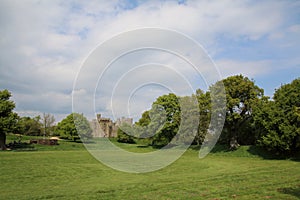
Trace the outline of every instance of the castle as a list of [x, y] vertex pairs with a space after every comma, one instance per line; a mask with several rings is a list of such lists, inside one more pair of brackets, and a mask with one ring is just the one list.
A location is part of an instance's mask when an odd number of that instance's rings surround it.
[[93, 137], [117, 137], [117, 131], [119, 126], [124, 123], [131, 125], [133, 124], [133, 120], [132, 118], [128, 118], [122, 117], [123, 118], [118, 118], [116, 122], [114, 122], [109, 118], [105, 118], [101, 117], [101, 114], [97, 114], [97, 119], [92, 120], [90, 123], [93, 133], [92, 132]]

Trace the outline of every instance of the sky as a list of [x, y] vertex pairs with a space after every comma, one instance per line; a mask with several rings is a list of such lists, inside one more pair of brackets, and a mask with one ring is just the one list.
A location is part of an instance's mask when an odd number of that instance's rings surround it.
[[[171, 92], [181, 95], [191, 94], [197, 87], [206, 90], [210, 83], [204, 75], [195, 76], [193, 68], [176, 55], [154, 49], [145, 49], [122, 56], [114, 54], [116, 59], [102, 75], [96, 70], [85, 74], [84, 68], [95, 51], [103, 44], [118, 47], [139, 41], [139, 36], [121, 44], [115, 42], [117, 36], [131, 31], [150, 27], [177, 32], [191, 39], [202, 47], [204, 59], [209, 57], [219, 77], [224, 78], [234, 75], [241, 74], [254, 80], [257, 85], [265, 90], [265, 95], [272, 97], [275, 89], [300, 77], [300, 1], [277, 1], [273, 0], [253, 1], [237, 1], [233, 0], [215, 1], [188, 1], [155, 0], [147, 1], [129, 0], [109, 1], [101, 0], [95, 1], [51, 0], [0, 0], [0, 90], [7, 89], [12, 93], [16, 106], [15, 111], [22, 116], [34, 116], [49, 112], [59, 121], [75, 110], [80, 101], [85, 102], [85, 96], [94, 96], [93, 106], [94, 113], [102, 113], [103, 116], [115, 118], [123, 116], [138, 118], [143, 111], [150, 108], [151, 104], [158, 96]], [[87, 77], [95, 75], [89, 91], [80, 86], [81, 77]], [[172, 48], [185, 48], [175, 37], [164, 37], [163, 41], [167, 41]], [[109, 46], [97, 57], [98, 61], [111, 54]], [[146, 33], [142, 37], [153, 41], [158, 38]], [[74, 95], [79, 98], [72, 101]]]

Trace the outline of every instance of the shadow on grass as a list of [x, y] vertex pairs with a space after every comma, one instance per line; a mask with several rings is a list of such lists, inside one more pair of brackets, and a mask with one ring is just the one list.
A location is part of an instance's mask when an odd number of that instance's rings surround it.
[[21, 143], [11, 143], [7, 145], [7, 148], [14, 151], [34, 151], [36, 150], [34, 146], [35, 145], [33, 145], [29, 143], [23, 142], [19, 142]]
[[[232, 152], [228, 147], [227, 145], [222, 145], [219, 144], [215, 145], [213, 149], [209, 152], [212, 153], [221, 153]], [[198, 151], [201, 149], [201, 145], [192, 145], [191, 144], [190, 149]]]
[[248, 150], [247, 150], [250, 154], [259, 156], [260, 157], [264, 159], [271, 159], [269, 160], [276, 159], [288, 159], [286, 158], [288, 157], [284, 156], [278, 154], [272, 153], [268, 151], [261, 147], [257, 146], [250, 146]]
[[179, 145], [172, 144], [170, 143], [166, 145], [164, 144], [149, 145], [150, 148], [150, 146], [154, 149], [163, 149], [161, 148], [166, 149], [170, 149], [174, 147], [177, 147]]
[[[217, 154], [225, 156], [227, 155], [239, 157], [254, 157], [252, 156], [263, 158], [261, 159], [274, 160], [283, 160], [287, 159], [300, 162], [300, 151], [298, 154], [290, 155], [281, 155], [277, 153], [270, 152], [263, 148], [258, 146], [253, 145], [251, 146], [241, 146], [236, 150], [230, 150], [228, 146], [229, 145], [222, 145], [218, 144], [214, 146], [214, 148], [209, 152], [212, 154]], [[199, 151], [201, 147], [201, 146], [196, 145], [192, 145], [191, 147], [190, 145], [190, 149], [197, 151]]]
[[300, 185], [297, 186], [299, 187], [293, 187], [283, 188], [279, 188], [277, 191], [281, 193], [291, 195], [297, 197], [299, 200], [300, 198]]
[[252, 154], [252, 155], [256, 155], [264, 159], [274, 160], [278, 160], [289, 159], [295, 161], [300, 161], [300, 153], [295, 154], [291, 155], [282, 155], [278, 153], [270, 152], [263, 148], [258, 146], [254, 146], [254, 145], [249, 147], [248, 152]]
[[66, 142], [75, 143], [84, 144], [82, 143], [87, 144], [95, 144], [96, 142], [92, 140], [79, 140], [81, 139], [77, 140], [73, 141], [75, 140], [65, 140]]
[[149, 145], [138, 145], [137, 148], [148, 148], [152, 146]]

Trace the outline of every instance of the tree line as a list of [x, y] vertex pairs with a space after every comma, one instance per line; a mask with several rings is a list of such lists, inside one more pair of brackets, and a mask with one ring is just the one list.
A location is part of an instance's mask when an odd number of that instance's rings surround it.
[[[242, 75], [235, 75], [217, 82], [209, 87], [208, 91], [205, 92], [200, 89], [190, 96], [181, 97], [171, 93], [159, 97], [152, 104], [151, 109], [144, 112], [139, 120], [135, 123], [133, 128], [125, 124], [118, 130], [118, 141], [128, 143], [145, 142], [153, 146], [164, 146], [175, 140], [178, 132], [182, 132], [181, 142], [187, 142], [192, 140], [192, 144], [201, 146], [208, 134], [212, 116], [217, 109], [212, 109], [212, 94], [217, 99], [226, 98], [226, 105], [224, 105], [225, 114], [225, 122], [218, 143], [227, 145], [232, 150], [236, 149], [241, 145], [257, 145], [277, 154], [290, 155], [300, 150], [300, 78], [295, 79], [290, 83], [282, 85], [279, 89], [276, 89], [272, 99], [264, 94], [264, 90], [256, 85], [254, 81]], [[28, 117], [20, 117], [12, 111], [15, 107], [15, 103], [10, 100], [11, 94], [7, 89], [0, 92], [0, 145], [3, 150], [5, 146], [6, 133], [17, 133], [25, 135], [44, 136], [56, 135], [68, 139], [76, 141], [79, 137], [78, 130], [79, 129], [82, 139], [88, 139], [92, 137], [92, 130], [87, 119], [82, 114], [72, 113], [56, 125], [54, 123], [55, 120], [52, 114], [46, 114], [32, 118]], [[221, 87], [225, 87], [225, 96], [216, 93]], [[182, 110], [182, 104], [186, 109]], [[199, 115], [192, 114], [197, 112]]]
[[[147, 127], [146, 131], [149, 131], [148, 127], [151, 125], [155, 118], [153, 113], [159, 113], [156, 107], [162, 107], [166, 115], [165, 123], [160, 129], [156, 128], [150, 128], [150, 130], [158, 130], [156, 134], [145, 139], [138, 139], [134, 134], [126, 135], [126, 128], [118, 130], [118, 141], [132, 143], [139, 140], [143, 140], [154, 146], [162, 146], [166, 145], [172, 141], [178, 132], [182, 121], [181, 116], [183, 116], [180, 105], [183, 102], [188, 102], [192, 99], [197, 99], [199, 110], [199, 123], [193, 123], [199, 125], [192, 144], [201, 145], [208, 133], [210, 121], [213, 113], [211, 98], [212, 92], [217, 91], [224, 86], [226, 95], [225, 120], [223, 128], [218, 143], [227, 145], [231, 150], [235, 150], [241, 145], [258, 145], [273, 153], [284, 155], [291, 155], [300, 150], [300, 78], [295, 79], [291, 83], [283, 85], [278, 89], [276, 89], [272, 99], [264, 95], [264, 90], [256, 85], [254, 81], [242, 75], [235, 75], [218, 82], [209, 87], [209, 90], [205, 92], [199, 89], [190, 97], [181, 97], [171, 93], [158, 97], [152, 105], [151, 109], [144, 112], [139, 120], [135, 125], [137, 127]], [[189, 129], [185, 127], [181, 127], [181, 129], [189, 130], [185, 134], [190, 134]]]
[[10, 101], [11, 93], [7, 90], [2, 90], [0, 93], [0, 149], [5, 150], [6, 148], [6, 134], [11, 133], [16, 133], [20, 135], [33, 136], [42, 136], [46, 137], [53, 136], [59, 136], [62, 138], [71, 140], [75, 141], [80, 139], [78, 132], [80, 131], [81, 135], [81, 139], [88, 139], [92, 137], [92, 130], [87, 119], [83, 114], [73, 113], [68, 115], [67, 117], [57, 124], [55, 124], [55, 119], [53, 115], [48, 113], [45, 113], [41, 116], [30, 117], [26, 116], [22, 117], [18, 116], [18, 114], [13, 111], [15, 107], [15, 103], [11, 100]]

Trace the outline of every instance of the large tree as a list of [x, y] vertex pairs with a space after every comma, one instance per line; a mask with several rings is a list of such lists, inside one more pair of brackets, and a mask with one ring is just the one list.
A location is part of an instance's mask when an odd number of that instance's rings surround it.
[[11, 94], [8, 90], [4, 90], [0, 91], [0, 148], [3, 150], [7, 149], [6, 148], [5, 143], [6, 145], [6, 133], [12, 132], [16, 125], [18, 116], [17, 115], [17, 114], [13, 112], [14, 107], [15, 109], [15, 104], [14, 102], [10, 100]]
[[[178, 132], [181, 118], [180, 114], [180, 110], [179, 97], [172, 93], [169, 93], [171, 94], [161, 96], [157, 98], [153, 105], [155, 105], [155, 109], [159, 108], [164, 109], [165, 115], [165, 122], [161, 130], [153, 136], [152, 141], [152, 145], [156, 146], [167, 145], [177, 133]], [[155, 116], [155, 113], [152, 115]]]
[[144, 112], [139, 120], [135, 125], [133, 135], [137, 137], [144, 138], [152, 143], [152, 145], [157, 145], [159, 146], [168, 144], [173, 138], [174, 144], [189, 144], [192, 142], [197, 145], [201, 145], [208, 131], [211, 113], [211, 101], [209, 92], [203, 92], [202, 90], [198, 89], [194, 95], [190, 96], [179, 97], [172, 93], [158, 97], [156, 101], [152, 103], [152, 108], [149, 110]]
[[155, 102], [154, 101], [151, 108], [149, 111], [145, 111], [142, 115], [142, 117], [135, 125], [131, 134], [139, 138], [148, 138], [153, 146], [163, 146], [168, 144], [177, 133], [179, 128], [180, 122], [180, 110], [179, 97], [172, 93], [161, 96], [157, 98]]
[[75, 141], [79, 138], [79, 136], [83, 139], [88, 139], [92, 137], [92, 130], [88, 121], [84, 115], [82, 114], [77, 113], [73, 113], [67, 116], [67, 117], [60, 122], [59, 122], [57, 126], [57, 130], [61, 136], [64, 136]]
[[273, 99], [273, 101], [265, 100], [261, 102], [257, 106], [254, 117], [257, 130], [261, 136], [259, 143], [267, 149], [276, 153], [281, 154], [291, 154], [295, 152], [300, 149], [300, 78], [293, 80], [290, 84], [283, 85], [277, 90], [275, 92]]
[[[226, 93], [226, 117], [224, 127], [220, 139], [221, 142], [225, 142], [230, 144], [230, 149], [236, 149], [240, 144], [244, 144], [247, 142], [242, 138], [255, 137], [247, 132], [251, 129], [246, 127], [250, 125], [250, 120], [252, 119], [253, 107], [259, 98], [263, 97], [263, 89], [259, 88], [254, 82], [248, 78], [241, 75], [235, 75], [222, 80], [222, 82], [224, 85]], [[215, 85], [216, 88], [220, 82], [218, 82]], [[247, 133], [247, 137], [243, 136]]]

